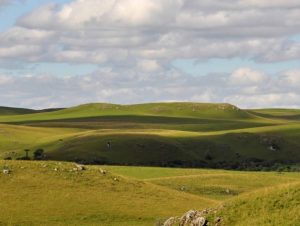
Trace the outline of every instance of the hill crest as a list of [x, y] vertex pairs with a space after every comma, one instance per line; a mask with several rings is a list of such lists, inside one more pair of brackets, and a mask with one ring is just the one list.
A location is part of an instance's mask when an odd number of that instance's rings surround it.
[[34, 111], [27, 113], [24, 115], [9, 117], [7, 114], [4, 114], [5, 117], [0, 118], [0, 121], [5, 122], [30, 121], [47, 120], [73, 118], [83, 118], [90, 117], [111, 116], [130, 115], [143, 116], [160, 116], [173, 117], [219, 119], [250, 119], [255, 117], [254, 115], [233, 105], [225, 103], [204, 103], [182, 102], [171, 102], [169, 103], [151, 103], [127, 105], [123, 105], [104, 103], [90, 103], [64, 109], [60, 109], [49, 112]]

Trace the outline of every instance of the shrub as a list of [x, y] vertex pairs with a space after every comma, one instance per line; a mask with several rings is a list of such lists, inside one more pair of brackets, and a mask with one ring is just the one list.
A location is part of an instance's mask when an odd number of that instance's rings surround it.
[[34, 151], [33, 155], [34, 153], [34, 159], [37, 160], [42, 160], [44, 157], [44, 150], [42, 149], [36, 149], [38, 150]]

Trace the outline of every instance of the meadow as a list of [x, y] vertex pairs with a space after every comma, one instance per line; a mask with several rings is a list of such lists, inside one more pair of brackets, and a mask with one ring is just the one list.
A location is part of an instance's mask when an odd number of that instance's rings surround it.
[[[224, 225], [298, 225], [300, 218], [298, 211], [300, 206], [300, 177], [299, 173], [257, 172], [248, 172], [202, 169], [191, 169], [144, 167], [112, 166], [87, 166], [86, 170], [80, 171], [74, 171], [75, 163], [70, 163], [47, 161], [6, 161], [0, 160], [0, 167], [5, 167], [11, 170], [10, 175], [0, 174], [1, 191], [0, 196], [0, 225], [6, 226], [63, 225], [112, 226], [116, 225], [129, 226], [137, 225], [154, 226], [172, 216], [179, 216], [191, 209], [221, 208], [216, 215], [224, 219]], [[106, 170], [106, 174], [101, 174], [100, 169]]]
[[[37, 149], [43, 149], [48, 160], [73, 161], [90, 164], [138, 165], [149, 166], [196, 167], [259, 170], [278, 169], [286, 166], [297, 165], [300, 161], [299, 143], [300, 133], [299, 111], [292, 109], [275, 109], [243, 110], [229, 104], [173, 103], [156, 103], [154, 104], [124, 105], [102, 104], [88, 104], [70, 108], [38, 111], [33, 113], [29, 110], [4, 108], [4, 112], [0, 117], [0, 158], [19, 158], [24, 156], [24, 149], [31, 149], [30, 156]], [[111, 144], [108, 149], [107, 143]]]
[[[300, 219], [300, 176], [299, 172], [300, 154], [300, 109], [241, 109], [229, 104], [171, 103], [156, 103], [133, 105], [90, 104], [64, 109], [37, 110], [0, 107], [0, 160], [0, 216], [0, 225], [23, 226], [46, 225], [68, 225], [107, 226], [158, 225], [171, 216], [179, 216], [191, 209], [203, 210], [209, 208], [217, 208], [218, 212], [208, 218], [222, 217], [224, 226], [273, 225], [299, 225]], [[42, 161], [34, 161], [34, 152], [38, 149], [43, 149]], [[78, 171], [74, 162], [87, 164], [86, 170]], [[23, 161], [27, 149], [30, 161]], [[2, 173], [2, 169], [9, 169], [9, 174]], [[106, 174], [101, 173], [102, 168], [106, 170]]]

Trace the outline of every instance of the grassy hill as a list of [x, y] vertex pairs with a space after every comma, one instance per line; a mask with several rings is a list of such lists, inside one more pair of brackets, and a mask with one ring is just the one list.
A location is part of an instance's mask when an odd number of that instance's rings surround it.
[[6, 107], [0, 106], [0, 116], [5, 115], [19, 115], [26, 114], [35, 113], [35, 110], [22, 108], [18, 108]]
[[[31, 225], [60, 226], [71, 225], [132, 226], [137, 225], [148, 226], [156, 224], [172, 216], [179, 216], [191, 209], [217, 208], [218, 212], [210, 218], [222, 216], [224, 225], [297, 225], [298, 221], [300, 178], [299, 173], [289, 173], [280, 171], [299, 171], [300, 155], [300, 123], [297, 110], [277, 109], [243, 110], [229, 104], [173, 103], [154, 103], [134, 105], [90, 104], [64, 109], [55, 109], [43, 111], [20, 110], [0, 111], [0, 159], [16, 159], [25, 156], [24, 149], [30, 149], [29, 155], [32, 160], [35, 149], [44, 149], [44, 159], [54, 161], [30, 161], [0, 160], [0, 226]], [[244, 170], [276, 170], [281, 172], [248, 172], [201, 169], [194, 169], [199, 167]], [[74, 163], [57, 162], [57, 160], [93, 164], [83, 171], [74, 170]], [[130, 167], [125, 165], [177, 167], [182, 168]], [[2, 174], [3, 168], [11, 170], [10, 174]], [[109, 172], [104, 175], [99, 172], [102, 167]]]
[[224, 225], [234, 225], [238, 226], [255, 225], [273, 226], [274, 225], [287, 225], [292, 226], [299, 225], [300, 219], [299, 211], [300, 205], [300, 182], [294, 183], [289, 183], [273, 187], [264, 188], [240, 197], [228, 203], [222, 214], [224, 217]]
[[[298, 142], [300, 135], [300, 123], [296, 119], [297, 111], [287, 110], [243, 110], [229, 104], [183, 103], [159, 103], [128, 105], [101, 104], [88, 104], [75, 107], [47, 112], [42, 112], [18, 115], [0, 115], [0, 154], [0, 158], [12, 157], [16, 158], [24, 155], [23, 149], [31, 149], [31, 156], [35, 149], [43, 148], [48, 159], [54, 160], [73, 161], [95, 164], [149, 165], [164, 166], [226, 168], [235, 169], [274, 169], [284, 165], [298, 164], [300, 160], [300, 142]], [[288, 119], [285, 115], [292, 115], [294, 119]], [[106, 147], [108, 142], [111, 144], [110, 148]]]
[[300, 120], [300, 110], [298, 109], [259, 109], [255, 110], [250, 110], [249, 112], [255, 115], [268, 118], [286, 119], [289, 120]]
[[13, 172], [9, 175], [0, 174], [0, 181], [1, 185], [0, 190], [0, 225], [44, 226], [53, 225], [57, 226], [64, 225], [86, 225], [91, 226], [95, 225], [107, 226], [122, 225], [126, 226], [139, 225], [154, 225], [156, 221], [173, 214], [178, 214], [190, 208], [202, 208], [218, 204], [218, 201], [200, 197], [193, 195], [172, 190], [146, 182], [127, 178], [109, 171], [106, 175], [101, 174], [98, 167], [89, 167], [84, 171], [73, 171], [74, 164], [59, 163], [57, 162], [24, 162], [20, 161], [16, 162], [12, 161], [6, 162], [0, 161], [1, 171], [4, 164]]
[[210, 206], [206, 208], [214, 207], [220, 210], [208, 217], [214, 222], [215, 217], [222, 217], [223, 221], [222, 225], [240, 226], [257, 225], [267, 226], [280, 225], [298, 225], [300, 218], [299, 212], [300, 204], [299, 196], [300, 186], [300, 173], [248, 172], [217, 170], [160, 168], [144, 167], [117, 167], [107, 167], [111, 172], [162, 186], [174, 190], [215, 200], [219, 202], [216, 206]]
[[0, 106], [0, 117], [3, 116], [21, 115], [30, 114], [40, 113], [51, 112], [55, 111], [64, 110], [61, 108], [54, 108], [38, 110], [28, 109], [24, 108], [20, 108], [6, 107]]
[[246, 119], [254, 117], [253, 115], [234, 106], [229, 104], [214, 104], [192, 103], [155, 103], [131, 105], [120, 105], [100, 103], [101, 104], [87, 104], [65, 109], [44, 113], [10, 117], [0, 117], [0, 122], [15, 122], [38, 121], [44, 121], [64, 119], [75, 119], [96, 117], [103, 116], [128, 116], [132, 115], [137, 116], [159, 116], [172, 117], [195, 118], [216, 119], [220, 118], [225, 119]]
[[[297, 225], [299, 204], [299, 191], [300, 175], [295, 173], [270, 173], [226, 171], [221, 170], [185, 169], [142, 167], [110, 166], [87, 166], [86, 170], [80, 171], [74, 170], [74, 163], [31, 161], [0, 161], [0, 210], [0, 225], [7, 226], [13, 225], [32, 226], [67, 226], [71, 225], [106, 226], [133, 226], [137, 225], [151, 226], [171, 216], [179, 216], [191, 209], [201, 209], [225, 206], [217, 215], [223, 217], [225, 225]], [[11, 169], [11, 173], [7, 175], [2, 173], [3, 168]], [[105, 169], [107, 174], [101, 174], [99, 169]]]

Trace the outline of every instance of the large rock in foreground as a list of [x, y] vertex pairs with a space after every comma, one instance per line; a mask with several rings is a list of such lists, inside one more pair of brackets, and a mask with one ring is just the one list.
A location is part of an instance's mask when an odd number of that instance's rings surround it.
[[180, 218], [176, 217], [172, 217], [166, 220], [162, 225], [163, 226], [206, 226], [211, 225], [220, 226], [221, 224], [221, 218], [219, 217], [213, 222], [209, 222], [207, 218], [208, 215], [213, 213], [217, 213], [215, 209], [205, 209], [207, 210], [200, 211], [194, 210], [190, 210], [187, 212], [182, 216]]

